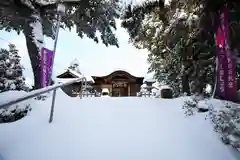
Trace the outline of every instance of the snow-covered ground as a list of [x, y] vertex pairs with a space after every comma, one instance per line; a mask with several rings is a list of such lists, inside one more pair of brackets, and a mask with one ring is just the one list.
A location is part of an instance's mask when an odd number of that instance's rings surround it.
[[205, 114], [199, 114], [189, 117], [185, 117], [184, 110], [181, 109], [184, 99], [180, 98], [172, 100], [133, 97], [119, 98], [104, 98], [100, 97], [96, 98], [73, 98], [67, 97], [60, 89], [57, 94], [57, 99], [53, 123], [49, 124], [48, 121], [50, 109], [51, 97], [44, 101], [39, 101], [33, 106], [32, 112], [26, 117], [16, 122], [7, 124], [0, 124], [0, 152], [5, 160], [103, 160], [199, 160], [237, 160], [235, 153], [222, 143], [214, 131], [211, 122], [205, 119]]

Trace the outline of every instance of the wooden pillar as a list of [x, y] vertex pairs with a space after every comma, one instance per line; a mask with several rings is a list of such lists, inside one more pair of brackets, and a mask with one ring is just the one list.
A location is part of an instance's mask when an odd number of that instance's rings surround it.
[[113, 85], [111, 85], [111, 87], [109, 89], [109, 96], [112, 96], [112, 91]]
[[131, 96], [131, 84], [128, 84], [128, 96]]

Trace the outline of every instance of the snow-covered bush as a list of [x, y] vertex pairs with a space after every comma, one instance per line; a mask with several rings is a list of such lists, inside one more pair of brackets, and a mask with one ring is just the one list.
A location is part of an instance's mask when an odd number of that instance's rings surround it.
[[217, 103], [213, 101], [208, 104], [209, 106], [209, 116], [212, 121], [213, 122], [215, 131], [220, 135], [222, 140], [225, 144], [229, 144], [240, 151], [240, 105], [235, 103], [218, 101], [218, 103]]
[[[12, 105], [4, 109], [0, 109], [0, 123], [4, 123], [13, 122], [18, 120], [22, 118], [27, 115], [28, 112], [31, 111], [31, 105], [32, 100], [28, 100], [21, 102], [15, 105]], [[7, 92], [0, 93], [0, 104], [5, 102], [6, 100], [10, 100], [14, 99], [19, 98], [27, 94], [27, 92], [23, 91], [5, 91]]]
[[185, 101], [183, 108], [185, 110], [185, 114], [188, 116], [194, 115], [194, 113], [199, 112], [204, 112], [208, 111], [207, 117], [204, 119], [209, 119], [211, 120], [213, 124], [213, 128], [220, 136], [222, 140], [225, 144], [228, 144], [237, 149], [240, 151], [240, 105], [235, 103], [223, 101], [215, 99], [203, 99], [203, 97], [195, 96], [197, 97], [192, 97]]
[[23, 90], [25, 83], [25, 79], [23, 75], [23, 67], [20, 63], [20, 61], [21, 57], [18, 55], [18, 51], [15, 46], [16, 45], [11, 44], [10, 43], [8, 51], [7, 49], [0, 49], [0, 92], [3, 92], [9, 90]]
[[10, 110], [8, 109], [4, 109], [0, 110], [0, 123], [7, 123], [16, 121], [26, 116], [29, 111], [31, 111], [31, 108], [29, 103], [25, 108], [20, 108], [17, 104], [15, 108]]
[[185, 115], [188, 116], [194, 115], [194, 113], [197, 109], [197, 107], [198, 101], [196, 99], [190, 98], [189, 99], [185, 101], [182, 107], [185, 111]]

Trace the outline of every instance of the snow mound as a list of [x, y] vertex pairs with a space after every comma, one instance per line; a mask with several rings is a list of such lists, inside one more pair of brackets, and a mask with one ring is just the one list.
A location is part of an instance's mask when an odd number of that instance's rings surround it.
[[[211, 122], [213, 122], [213, 129], [217, 132], [221, 139], [223, 143], [229, 145], [237, 150], [240, 151], [240, 105], [232, 102], [215, 99], [205, 99], [202, 97], [194, 97], [194, 99], [189, 98], [189, 101], [192, 101], [193, 106], [192, 111], [209, 111], [208, 115], [210, 118]], [[239, 159], [240, 157], [240, 153], [239, 151], [238, 157]], [[196, 108], [197, 110], [194, 109]]]
[[59, 89], [56, 98], [56, 105], [52, 124], [48, 123], [50, 104], [51, 106], [51, 98], [44, 101], [38, 101], [38, 103], [27, 117], [14, 123], [6, 124], [0, 124], [0, 151], [5, 160], [64, 160], [68, 159], [75, 160], [124, 160], [159, 160], [161, 159], [170, 160], [236, 160], [233, 153], [230, 152], [227, 147], [222, 144], [213, 130], [210, 122], [205, 120], [203, 115], [197, 115], [189, 118], [185, 118], [184, 113], [181, 107], [185, 99], [181, 98], [172, 100], [152, 99], [146, 99], [135, 97], [121, 97], [81, 99], [68, 97]]
[[173, 89], [169, 86], [167, 85], [163, 85], [158, 87], [160, 89], [158, 90], [167, 89], [171, 89], [171, 90]]
[[143, 80], [143, 83], [148, 82], [154, 82], [152, 83], [156, 82], [156, 79], [154, 77], [155, 73], [153, 72], [146, 74]]
[[[27, 100], [14, 105], [9, 106], [5, 108], [0, 109], [0, 123], [8, 123], [16, 121], [22, 118], [27, 115], [30, 110], [31, 112], [31, 104], [35, 103], [33, 99], [29, 99], [31, 100]], [[0, 93], [0, 104], [6, 103], [6, 101], [10, 100], [14, 100], [21, 97], [25, 96], [27, 93], [28, 92], [20, 91], [5, 91], [7, 92]]]
[[[0, 104], [2, 104], [6, 102], [7, 99], [7, 101], [11, 100], [14, 100], [18, 98], [23, 97], [23, 96], [28, 94], [28, 92], [23, 91], [19, 91], [11, 90], [9, 91], [8, 91], [0, 93]], [[28, 105], [34, 102], [34, 101], [35, 100], [32, 99], [28, 100], [21, 102], [17, 104], [18, 108], [24, 108]], [[11, 110], [16, 108], [16, 105], [11, 105], [13, 106], [9, 106], [8, 108], [5, 109]], [[1, 113], [1, 108], [0, 111]]]

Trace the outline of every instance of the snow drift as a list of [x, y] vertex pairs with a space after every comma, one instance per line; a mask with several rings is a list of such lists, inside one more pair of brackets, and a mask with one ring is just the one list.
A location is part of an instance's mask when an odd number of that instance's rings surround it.
[[38, 105], [35, 105], [31, 113], [23, 119], [13, 123], [7, 124], [0, 124], [0, 151], [5, 160], [64, 160], [68, 159], [75, 160], [148, 160], [194, 160], [236, 160], [228, 148], [221, 142], [216, 134], [213, 130], [210, 121], [204, 120], [205, 115], [201, 114], [186, 118], [181, 107], [185, 99], [181, 98], [172, 100], [137, 98], [139, 97], [111, 98], [83, 98], [83, 99], [67, 97], [60, 89], [57, 93], [56, 104], [53, 123], [49, 124], [48, 121], [51, 101], [51, 97], [45, 101], [37, 101]]

